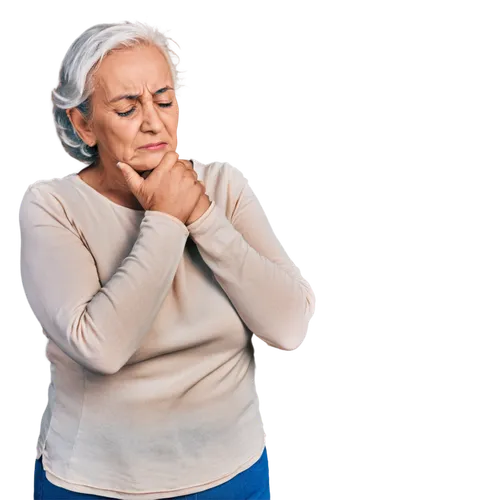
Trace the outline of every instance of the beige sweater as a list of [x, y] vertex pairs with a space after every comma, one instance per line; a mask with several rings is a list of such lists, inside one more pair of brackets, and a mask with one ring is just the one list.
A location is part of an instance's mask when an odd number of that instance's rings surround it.
[[36, 453], [52, 483], [72, 491], [116, 498], [149, 500], [186, 495], [217, 486], [256, 463], [265, 446], [265, 436], [255, 385], [255, 365], [252, 333], [275, 348], [294, 350], [303, 340], [315, 308], [313, 290], [283, 249], [246, 177], [227, 162], [202, 163], [192, 160], [199, 179], [204, 181], [212, 205], [203, 216], [188, 226], [175, 217], [158, 211], [140, 211], [118, 205], [86, 184], [76, 173], [31, 184], [24, 194], [19, 213], [21, 236], [21, 276], [27, 299], [47, 339], [46, 354], [50, 364], [51, 381], [48, 390], [48, 402], [42, 417]]

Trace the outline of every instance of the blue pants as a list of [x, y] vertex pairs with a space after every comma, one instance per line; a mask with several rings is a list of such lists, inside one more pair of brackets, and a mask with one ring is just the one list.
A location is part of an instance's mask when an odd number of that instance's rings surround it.
[[[171, 500], [270, 500], [270, 492], [267, 450], [266, 446], [259, 460], [249, 468], [241, 472], [228, 481], [212, 488], [196, 493], [181, 496], [171, 497]], [[111, 498], [90, 494], [75, 492], [56, 486], [47, 479], [42, 463], [42, 456], [35, 462], [34, 485], [34, 500], [88, 500], [109, 499]]]

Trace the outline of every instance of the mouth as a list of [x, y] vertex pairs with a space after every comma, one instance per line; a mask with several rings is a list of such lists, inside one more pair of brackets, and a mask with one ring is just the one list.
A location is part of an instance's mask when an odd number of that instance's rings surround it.
[[139, 149], [154, 150], [161, 149], [167, 146], [168, 144], [165, 142], [158, 142], [156, 143], [150, 143], [140, 147]]

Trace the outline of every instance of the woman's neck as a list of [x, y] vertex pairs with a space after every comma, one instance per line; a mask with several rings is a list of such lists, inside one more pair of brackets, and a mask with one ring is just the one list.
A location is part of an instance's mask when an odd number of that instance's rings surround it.
[[[96, 161], [78, 173], [79, 177], [101, 194], [115, 202], [128, 208], [139, 210], [143, 209], [136, 197], [132, 194], [121, 172], [116, 166], [113, 170], [110, 166], [104, 166], [98, 158]], [[141, 172], [140, 175], [145, 178], [152, 170]]]

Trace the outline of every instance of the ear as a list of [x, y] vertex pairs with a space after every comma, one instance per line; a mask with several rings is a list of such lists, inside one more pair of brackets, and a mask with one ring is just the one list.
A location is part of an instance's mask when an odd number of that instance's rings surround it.
[[89, 146], [95, 146], [96, 142], [96, 138], [89, 123], [85, 119], [81, 112], [76, 108], [71, 108], [66, 110], [66, 113], [75, 130], [81, 139]]

